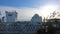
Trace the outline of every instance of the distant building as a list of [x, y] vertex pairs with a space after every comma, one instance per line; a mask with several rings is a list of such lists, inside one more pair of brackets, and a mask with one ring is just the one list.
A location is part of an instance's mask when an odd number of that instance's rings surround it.
[[17, 18], [17, 12], [10, 12], [6, 11], [6, 22], [15, 22]]
[[0, 11], [0, 22], [2, 22], [1, 15], [2, 15]]
[[53, 27], [54, 27], [55, 30], [56, 28], [59, 29], [60, 29], [60, 19], [47, 19], [47, 24]]
[[60, 22], [60, 19], [47, 19], [47, 22], [56, 22], [54, 21]]
[[42, 22], [42, 17], [37, 14], [36, 14], [32, 17], [31, 22]]
[[[36, 14], [32, 17], [31, 21], [19, 21], [15, 23], [16, 19], [17, 19], [17, 13], [15, 12], [10, 12], [6, 11], [6, 22], [8, 22], [8, 24], [4, 24], [7, 26], [3, 26], [7, 28], [5, 28], [6, 32], [6, 33], [13, 34], [36, 34], [38, 29], [42, 29], [42, 17], [37, 14]], [[4, 18], [3, 16], [3, 20], [4, 22]], [[13, 21], [14, 23], [12, 23]], [[10, 24], [11, 23], [13, 24]]]
[[0, 17], [0, 23], [2, 21]]
[[5, 17], [3, 15], [2, 19], [2, 22], [5, 22]]

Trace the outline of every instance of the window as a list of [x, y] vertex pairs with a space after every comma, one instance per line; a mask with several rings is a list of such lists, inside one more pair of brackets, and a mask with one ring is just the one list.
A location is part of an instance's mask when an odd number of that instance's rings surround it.
[[12, 16], [12, 14], [8, 14], [8, 16]]

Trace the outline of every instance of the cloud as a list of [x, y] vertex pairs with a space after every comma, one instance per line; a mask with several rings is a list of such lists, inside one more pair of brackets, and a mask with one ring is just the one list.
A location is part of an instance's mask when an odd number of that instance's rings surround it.
[[18, 8], [5, 6], [0, 6], [0, 11], [2, 14], [2, 16], [5, 16], [5, 11], [15, 11], [15, 9], [18, 14], [18, 18], [17, 19], [21, 21], [21, 20], [25, 21], [26, 20], [30, 20], [33, 15], [34, 15], [36, 11], [39, 11], [35, 8], [30, 8], [24, 7]]

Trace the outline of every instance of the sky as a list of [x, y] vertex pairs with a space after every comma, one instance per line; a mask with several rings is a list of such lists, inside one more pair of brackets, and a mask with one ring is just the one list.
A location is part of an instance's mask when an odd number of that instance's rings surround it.
[[25, 20], [30, 20], [33, 16], [35, 13], [39, 14], [39, 16], [43, 16], [46, 17], [51, 13], [54, 11], [58, 11], [59, 13], [60, 9], [60, 0], [0, 0], [0, 11], [4, 17], [5, 15], [5, 11], [15, 11], [15, 9], [18, 13], [18, 17], [17, 20], [22, 20], [20, 21]]

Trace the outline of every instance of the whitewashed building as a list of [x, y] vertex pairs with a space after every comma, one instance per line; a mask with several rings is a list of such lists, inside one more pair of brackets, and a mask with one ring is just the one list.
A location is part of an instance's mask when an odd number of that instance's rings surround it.
[[[38, 29], [42, 29], [42, 17], [39, 16], [38, 14], [36, 14], [32, 17], [31, 21], [20, 21], [15, 23], [16, 19], [17, 19], [17, 12], [8, 12], [8, 11], [6, 11], [6, 22], [8, 22], [8, 24], [5, 24], [6, 26], [5, 26], [6, 27], [5, 29], [7, 34], [37, 34], [37, 31]], [[11, 22], [9, 23], [9, 22]], [[12, 23], [10, 24], [10, 23]]]
[[15, 22], [17, 18], [17, 12], [15, 11], [14, 13], [13, 11], [11, 12], [6, 11], [6, 22]]

